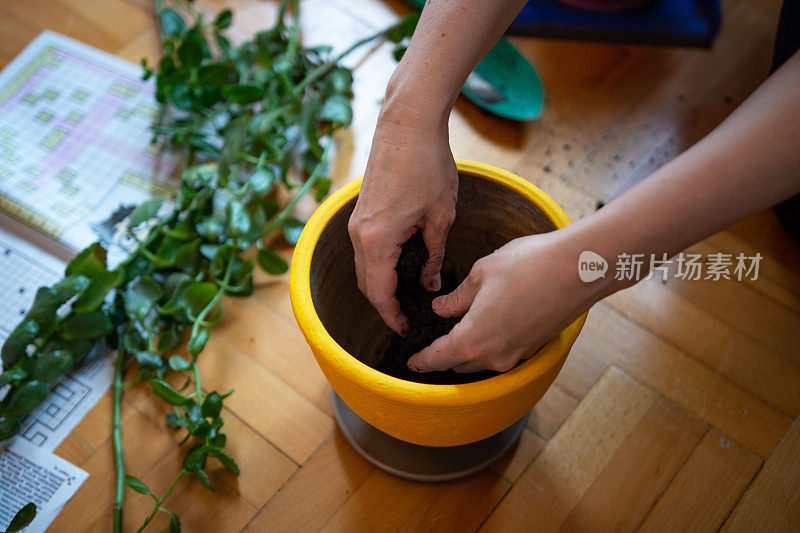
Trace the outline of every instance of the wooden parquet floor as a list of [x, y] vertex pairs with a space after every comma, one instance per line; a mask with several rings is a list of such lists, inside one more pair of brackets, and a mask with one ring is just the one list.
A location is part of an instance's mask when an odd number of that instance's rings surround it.
[[[763, 212], [690, 248], [696, 253], [762, 253], [761, 274], [756, 282], [647, 280], [596, 305], [557, 382], [535, 408], [518, 447], [493, 468], [463, 481], [443, 484], [410, 483], [383, 473], [358, 456], [335, 427], [325, 380], [290, 314], [287, 277], [259, 277], [254, 298], [227, 302], [226, 315], [201, 358], [207, 389], [237, 390], [227, 403], [226, 426], [231, 452], [243, 469], [238, 479], [220, 470], [211, 477], [217, 493], [208, 493], [196, 481], [184, 480], [165, 505], [181, 515], [185, 531], [552, 531], [717, 531], [799, 531], [800, 519], [800, 250], [780, 229], [772, 212]], [[460, 98], [450, 120], [454, 155], [506, 167], [540, 186], [576, 218], [586, 215], [708, 133], [767, 77], [780, 1], [724, 0], [724, 23], [712, 50], [639, 47], [534, 39], [512, 39], [540, 72], [547, 92], [546, 113], [537, 123], [517, 124], [491, 117]], [[152, 6], [148, 0], [5, 0], [0, 3], [0, 66], [8, 62], [43, 29], [55, 30], [135, 62], [143, 56], [157, 58], [158, 42]], [[56, 452], [91, 473], [89, 478], [52, 524], [51, 531], [109, 531], [113, 485], [110, 398], [106, 396]], [[179, 468], [178, 436], [164, 424], [162, 406], [143, 388], [126, 392], [123, 415], [128, 469], [160, 493]], [[355, 119], [351, 129], [339, 133], [334, 175], [337, 186], [358, 176], [364, 167], [383, 90], [395, 64], [385, 44], [360, 53], [349, 63], [355, 67]], [[302, 26], [306, 42], [330, 42], [340, 47], [395, 19], [407, 9], [402, 2], [374, 0], [303, 0]], [[243, 36], [272, 23], [277, 4], [252, 0], [196, 0], [202, 10], [235, 9], [235, 34]], [[148, 498], [128, 491], [126, 524], [137, 527], [151, 506]], [[166, 521], [160, 517], [153, 530], [166, 530]]]

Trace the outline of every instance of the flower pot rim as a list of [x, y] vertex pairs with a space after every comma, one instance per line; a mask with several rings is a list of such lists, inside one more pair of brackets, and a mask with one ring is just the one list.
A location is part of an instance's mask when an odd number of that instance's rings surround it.
[[[393, 377], [374, 369], [350, 354], [336, 342], [326, 330], [316, 312], [311, 293], [310, 272], [315, 247], [322, 233], [333, 216], [359, 193], [363, 176], [344, 185], [319, 206], [305, 226], [294, 251], [290, 271], [290, 295], [293, 312], [300, 328], [318, 358], [325, 358], [327, 363], [351, 384], [391, 401], [422, 406], [460, 407], [497, 400], [535, 381], [563, 359], [576, 339], [586, 319], [586, 312], [542, 347], [535, 355], [509, 371], [487, 379], [471, 383], [442, 385], [412, 382]], [[517, 192], [533, 203], [559, 228], [572, 222], [560, 206], [536, 186], [512, 173], [485, 163], [456, 159], [458, 173], [487, 179]]]

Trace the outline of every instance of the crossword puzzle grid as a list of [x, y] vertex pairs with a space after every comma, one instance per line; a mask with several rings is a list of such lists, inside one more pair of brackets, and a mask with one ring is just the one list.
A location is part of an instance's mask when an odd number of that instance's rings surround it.
[[60, 273], [44, 265], [14, 248], [0, 238], [0, 296], [0, 343], [6, 339], [12, 330], [26, 313], [33, 302], [36, 290], [39, 286], [52, 284], [61, 278]]
[[46, 46], [0, 90], [0, 207], [74, 249], [82, 248], [94, 239], [87, 223], [105, 218], [122, 202], [137, 203], [157, 194], [169, 193], [173, 188], [168, 178], [176, 167], [167, 156], [162, 156], [150, 143], [150, 126], [156, 114], [151, 87], [135, 77], [119, 71], [55, 36], [46, 36], [52, 44]]
[[41, 406], [33, 413], [22, 420], [22, 428], [21, 437], [29, 441], [36, 446], [41, 446], [45, 444], [49, 434], [60, 426], [74, 410], [78, 408], [82, 402], [86, 400], [92, 389], [71, 375], [61, 376], [48, 396], [45, 404]]

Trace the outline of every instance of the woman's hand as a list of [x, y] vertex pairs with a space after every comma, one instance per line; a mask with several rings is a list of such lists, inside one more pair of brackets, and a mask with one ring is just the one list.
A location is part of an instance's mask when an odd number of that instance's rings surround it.
[[563, 230], [516, 239], [475, 263], [466, 279], [451, 293], [433, 300], [433, 310], [442, 317], [464, 317], [447, 335], [439, 338], [428, 347], [411, 357], [408, 362], [409, 369], [420, 372], [453, 369], [458, 372], [472, 372], [488, 369], [504, 372], [512, 368], [519, 360], [530, 356], [549, 339], [572, 322], [602, 296], [607, 280], [584, 283], [578, 277], [578, 257], [580, 252]]
[[420, 229], [429, 253], [429, 259], [421, 274], [420, 284], [433, 292], [441, 287], [440, 271], [447, 234], [454, 219], [458, 182], [456, 167], [449, 145], [447, 126], [447, 113], [426, 113], [418, 100], [409, 106], [402, 97], [388, 97], [379, 118], [360, 194], [348, 228], [354, 248], [358, 286], [391, 329], [401, 334], [408, 326], [408, 319], [403, 314], [395, 295], [397, 277], [395, 269], [403, 243]]

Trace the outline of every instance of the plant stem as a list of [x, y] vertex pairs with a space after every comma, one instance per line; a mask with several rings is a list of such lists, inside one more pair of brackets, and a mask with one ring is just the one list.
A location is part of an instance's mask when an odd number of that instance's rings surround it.
[[385, 35], [389, 31], [400, 25], [403, 21], [383, 29], [373, 34], [359, 40], [354, 43], [338, 55], [312, 70], [308, 72], [304, 79], [299, 82], [294, 89], [295, 95], [300, 95], [307, 86], [313, 83], [326, 74], [332, 69], [337, 66], [340, 61], [345, 57], [361, 46], [375, 39]]
[[292, 200], [287, 205], [266, 227], [259, 237], [260, 238], [264, 237], [270, 232], [281, 225], [286, 219], [302, 197], [308, 192], [320, 176], [322, 172], [322, 168], [327, 166], [329, 149], [332, 144], [332, 140], [326, 146], [323, 152], [320, 162]]
[[137, 531], [137, 533], [141, 533], [147, 526], [156, 514], [163, 503], [180, 480], [187, 472], [186, 470], [182, 468], [165, 493], [155, 502], [154, 507], [152, 511], [145, 520], [144, 522]]
[[[217, 292], [210, 302], [204, 307], [194, 321], [191, 334], [191, 338], [197, 334], [200, 325], [208, 314], [214, 309], [219, 302], [228, 286], [232, 272], [232, 267], [236, 256], [232, 253], [227, 262], [225, 274]], [[204, 399], [201, 388], [199, 369], [196, 356], [192, 356], [192, 365], [195, 378], [196, 392], [196, 396], [200, 402]]]
[[112, 439], [113, 443], [115, 466], [115, 498], [113, 506], [113, 533], [122, 533], [124, 495], [125, 483], [124, 478], [125, 472], [122, 439], [121, 416], [121, 403], [123, 388], [122, 376], [124, 367], [125, 351], [124, 345], [119, 347], [116, 361], [113, 383]]

